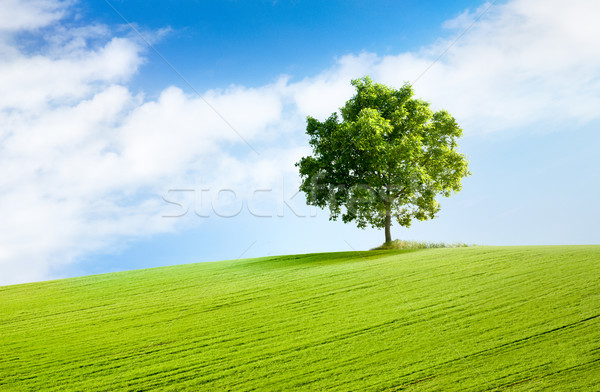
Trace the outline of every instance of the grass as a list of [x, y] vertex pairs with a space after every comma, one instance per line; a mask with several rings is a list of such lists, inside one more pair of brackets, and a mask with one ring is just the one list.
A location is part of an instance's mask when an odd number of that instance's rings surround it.
[[384, 243], [378, 247], [371, 249], [374, 250], [389, 250], [396, 249], [394, 250], [417, 249], [446, 248], [466, 247], [471, 246], [465, 243], [459, 242], [455, 243], [435, 242], [418, 241], [404, 240], [396, 240]]
[[488, 391], [593, 391], [600, 385], [600, 246], [481, 247], [385, 250], [289, 256], [173, 266], [29, 284], [0, 287], [0, 391], [108, 391], [257, 390]]

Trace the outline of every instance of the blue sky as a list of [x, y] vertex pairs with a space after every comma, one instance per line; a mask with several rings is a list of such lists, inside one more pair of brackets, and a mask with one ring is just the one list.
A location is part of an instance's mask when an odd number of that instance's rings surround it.
[[309, 151], [304, 131], [306, 115], [324, 119], [353, 95], [349, 80], [366, 75], [394, 87], [411, 80], [417, 95], [452, 113], [465, 131], [460, 150], [468, 156], [473, 175], [464, 181], [463, 192], [441, 201], [443, 209], [435, 220], [415, 223], [410, 229], [392, 227], [395, 238], [497, 245], [557, 244], [598, 244], [600, 235], [599, 220], [600, 72], [600, 5], [594, 1], [576, 0], [569, 2], [533, 0], [428, 2], [358, 1], [317, 2], [283, 1], [105, 1], [0, 0], [0, 12], [0, 250], [0, 285], [182, 263], [272, 255], [371, 248], [383, 242], [383, 232], [328, 220], [327, 212], [308, 207], [297, 190], [299, 177], [293, 164]]
[[[156, 44], [156, 48], [195, 86], [202, 88], [222, 88], [231, 84], [241, 84], [253, 87], [268, 83], [283, 73], [295, 78], [310, 76], [333, 64], [337, 56], [365, 51], [383, 54], [416, 49], [438, 38], [442, 23], [470, 7], [475, 8], [481, 4], [476, 1], [458, 1], [452, 2], [388, 1], [213, 1], [115, 1], [111, 3], [121, 15], [115, 12], [102, 1], [80, 5], [86, 20], [114, 25], [124, 23], [122, 18], [143, 28], [158, 30], [168, 27], [170, 31], [167, 37]], [[136, 77], [136, 85], [147, 91], [150, 85], [161, 91], [165, 84], [181, 84], [177, 77], [157, 56], [150, 54], [150, 61]]]

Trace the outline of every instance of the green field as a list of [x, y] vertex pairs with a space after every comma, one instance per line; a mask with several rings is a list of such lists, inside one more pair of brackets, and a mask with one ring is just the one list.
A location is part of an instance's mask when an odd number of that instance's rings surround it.
[[300, 390], [481, 391], [490, 390], [523, 391], [600, 391], [600, 246], [543, 246], [537, 247], [482, 247], [330, 253], [192, 264], [0, 287], [0, 391], [233, 390]]

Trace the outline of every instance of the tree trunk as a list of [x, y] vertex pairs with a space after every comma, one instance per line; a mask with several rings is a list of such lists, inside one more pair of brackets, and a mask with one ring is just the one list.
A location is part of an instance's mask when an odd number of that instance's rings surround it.
[[392, 241], [390, 228], [391, 224], [391, 216], [389, 212], [389, 210], [387, 214], [386, 214], [385, 233], [385, 242], [388, 243]]
[[388, 188], [387, 195], [386, 209], [385, 228], [385, 242], [388, 243], [392, 241], [391, 234], [391, 213], [389, 197], [390, 197], [389, 193], [389, 189]]

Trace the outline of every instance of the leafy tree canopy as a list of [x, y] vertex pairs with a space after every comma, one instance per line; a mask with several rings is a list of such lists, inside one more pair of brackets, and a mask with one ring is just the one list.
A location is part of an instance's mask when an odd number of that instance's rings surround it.
[[357, 92], [340, 110], [342, 119], [334, 112], [324, 123], [308, 116], [306, 132], [314, 153], [297, 161], [302, 181], [300, 188], [306, 195], [308, 204], [329, 209], [333, 220], [341, 218], [344, 223], [355, 222], [360, 229], [369, 225], [378, 228], [385, 228], [386, 242], [391, 241], [390, 227], [393, 219], [402, 226], [409, 227], [413, 219], [424, 220], [434, 218], [440, 207], [435, 196], [442, 195], [447, 197], [461, 189], [461, 179], [469, 174], [466, 157], [457, 151], [457, 139], [462, 136], [462, 130], [452, 116], [445, 110], [434, 112], [430, 109], [429, 103], [415, 98], [412, 86], [407, 83], [398, 90], [373, 82], [368, 76], [351, 81]]

